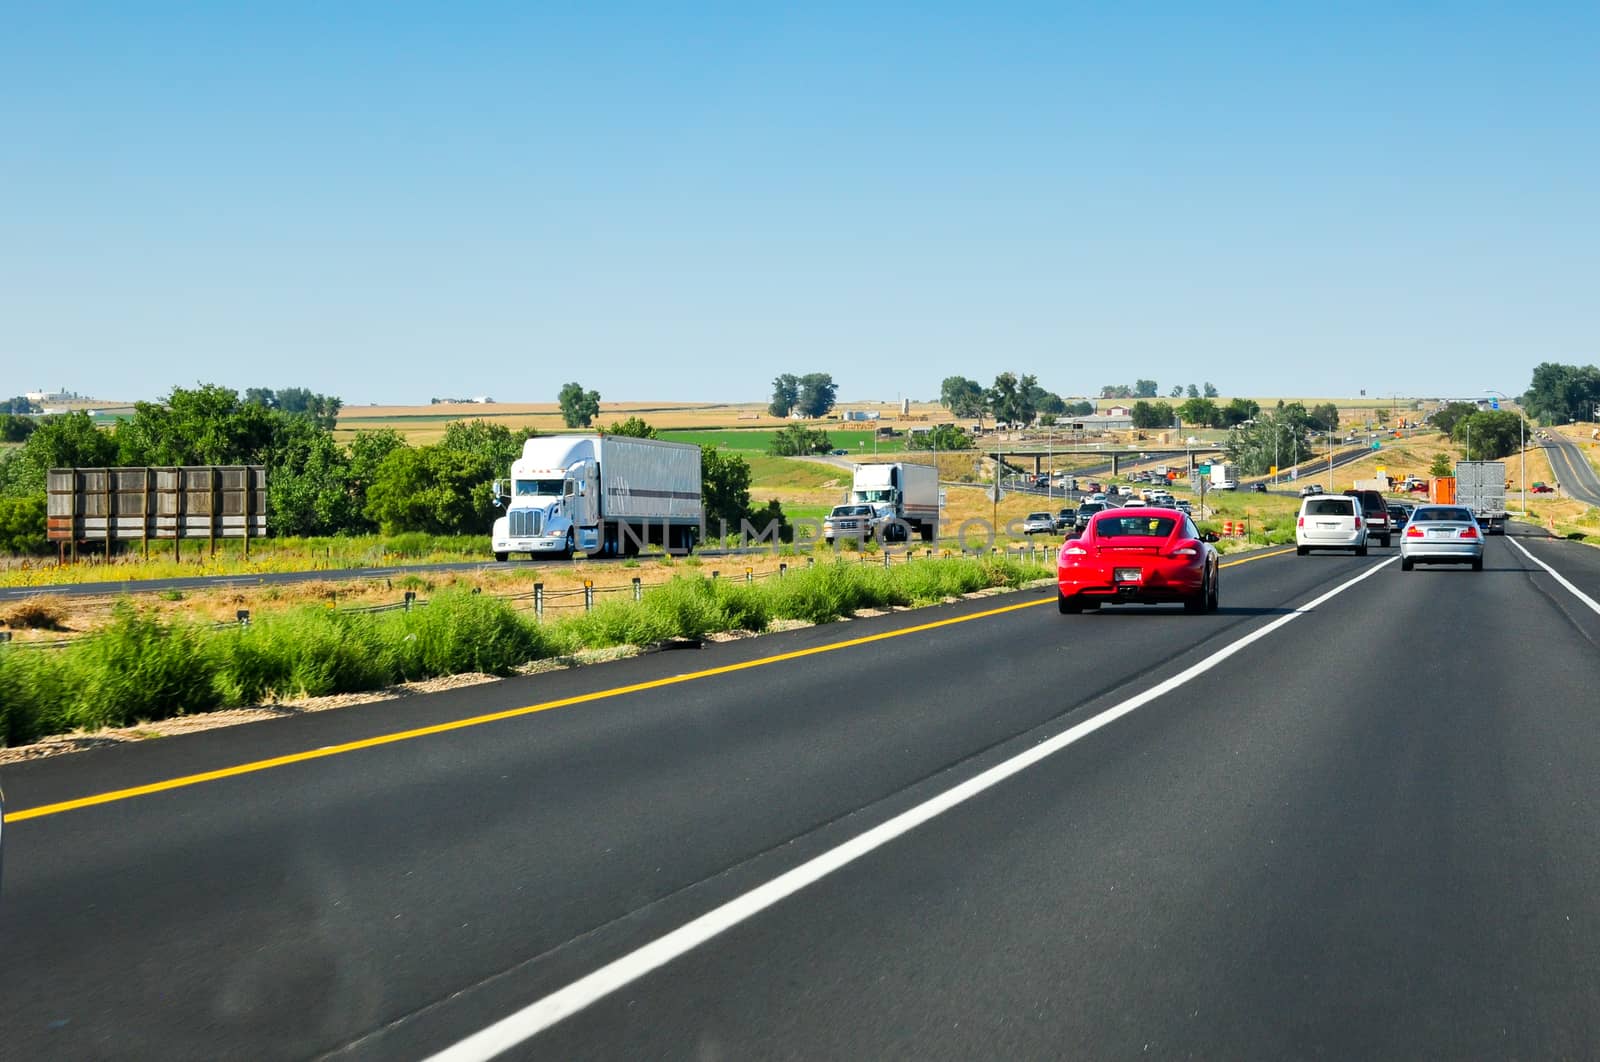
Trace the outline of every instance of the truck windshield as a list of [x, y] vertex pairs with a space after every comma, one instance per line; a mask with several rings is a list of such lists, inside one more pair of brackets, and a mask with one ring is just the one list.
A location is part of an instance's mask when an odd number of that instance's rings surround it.
[[563, 479], [517, 479], [515, 483], [515, 495], [519, 497], [540, 496], [561, 497], [563, 488]]
[[867, 502], [893, 502], [895, 493], [894, 489], [885, 487], [886, 488], [861, 489], [856, 492], [861, 500]]

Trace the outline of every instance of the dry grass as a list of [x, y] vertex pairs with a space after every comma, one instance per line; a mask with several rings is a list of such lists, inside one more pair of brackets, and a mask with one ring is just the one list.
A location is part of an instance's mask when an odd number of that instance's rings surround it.
[[56, 632], [71, 629], [67, 623], [70, 611], [64, 598], [56, 595], [41, 595], [27, 598], [11, 606], [0, 615], [0, 622], [19, 631], [49, 631]]

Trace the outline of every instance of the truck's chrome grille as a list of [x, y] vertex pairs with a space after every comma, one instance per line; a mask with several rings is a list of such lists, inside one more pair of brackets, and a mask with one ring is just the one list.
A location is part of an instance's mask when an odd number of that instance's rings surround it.
[[540, 534], [542, 522], [542, 510], [510, 510], [508, 514], [509, 536], [519, 538], [533, 537]]

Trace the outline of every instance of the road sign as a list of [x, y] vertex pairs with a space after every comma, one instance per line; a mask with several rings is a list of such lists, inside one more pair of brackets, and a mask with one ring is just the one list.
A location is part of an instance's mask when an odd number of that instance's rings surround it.
[[1375, 451], [1381, 449], [1381, 441], [1375, 439], [1371, 444], [1371, 450]]
[[1209, 476], [1213, 467], [1208, 463], [1197, 465], [1197, 474], [1204, 476]]
[[1275, 476], [1278, 471], [1278, 465], [1271, 465], [1269, 468], [1269, 475]]

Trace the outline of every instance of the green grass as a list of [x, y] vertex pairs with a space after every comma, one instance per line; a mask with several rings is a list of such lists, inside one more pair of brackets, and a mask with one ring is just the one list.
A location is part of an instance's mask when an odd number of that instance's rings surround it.
[[543, 625], [491, 595], [447, 590], [422, 608], [376, 614], [344, 612], [310, 606], [262, 616], [249, 626], [222, 629], [156, 617], [124, 601], [108, 626], [62, 649], [0, 645], [0, 745], [20, 745], [54, 733], [116, 727], [281, 698], [363, 691], [409, 680], [469, 672], [507, 675], [524, 663], [585, 649], [693, 638], [724, 630], [765, 630], [777, 619], [829, 622], [862, 608], [928, 603], [986, 587], [1017, 587], [1045, 572], [1042, 568], [1000, 558], [917, 559], [888, 569], [879, 564], [823, 563], [753, 584], [685, 574], [647, 592], [640, 602], [610, 600], [589, 611]]
[[173, 560], [171, 543], [151, 543], [150, 560], [145, 561], [137, 541], [108, 564], [99, 556], [83, 555], [78, 563], [57, 568], [53, 558], [32, 558], [27, 565], [12, 560], [0, 573], [0, 587], [117, 581], [211, 575], [258, 574], [276, 572], [354, 569], [402, 564], [491, 559], [487, 529], [483, 534], [448, 536], [407, 533], [386, 537], [377, 535], [252, 539], [249, 558], [245, 559], [242, 541], [220, 541], [213, 557], [203, 541], [185, 542], [178, 562]]
[[812, 461], [761, 454], [740, 454], [752, 471], [752, 491], [792, 489], [825, 489], [831, 482], [842, 490], [848, 488], [852, 474], [850, 470]]
[[[772, 429], [692, 430], [666, 430], [658, 433], [660, 438], [671, 441], [691, 443], [703, 446], [716, 446], [729, 451], [769, 453], [777, 431]], [[806, 421], [806, 427], [819, 428], [827, 432], [834, 447], [849, 450], [853, 456], [874, 454], [874, 430], [841, 429]], [[904, 451], [904, 438], [881, 440], [876, 444], [878, 454]]]

